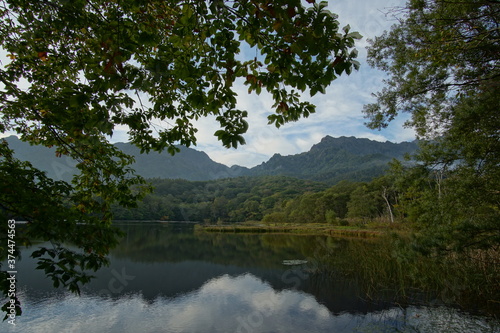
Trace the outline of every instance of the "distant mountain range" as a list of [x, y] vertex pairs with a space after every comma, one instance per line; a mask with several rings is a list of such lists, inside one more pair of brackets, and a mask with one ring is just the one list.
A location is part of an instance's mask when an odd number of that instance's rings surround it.
[[414, 153], [418, 147], [416, 141], [399, 143], [379, 142], [363, 138], [347, 137], [334, 138], [326, 135], [319, 143], [315, 145], [307, 152], [294, 155], [284, 156], [276, 154], [269, 160], [249, 170], [246, 175], [284, 175], [299, 178], [332, 183], [336, 183], [344, 179], [359, 181], [368, 181], [383, 174], [387, 168], [387, 164], [393, 159], [403, 159], [404, 155]]
[[[383, 174], [388, 162], [394, 158], [401, 160], [406, 153], [413, 153], [417, 148], [416, 142], [405, 142], [401, 143], [381, 142], [351, 137], [334, 138], [327, 135], [321, 142], [315, 145], [307, 152], [286, 156], [275, 154], [270, 160], [250, 169], [245, 167], [237, 166], [230, 167], [212, 160], [206, 153], [185, 147], [180, 147], [181, 151], [173, 156], [165, 152], [161, 153], [153, 152], [146, 154], [140, 154], [140, 149], [128, 143], [116, 143], [117, 147], [127, 154], [135, 156], [137, 162], [132, 166], [138, 174], [146, 178], [161, 178], [194, 180], [210, 180], [243, 176], [282, 175], [299, 178], [334, 183], [344, 179], [356, 181], [366, 181]], [[35, 166], [44, 171], [52, 178], [69, 181], [76, 170], [74, 161], [66, 157], [58, 158], [55, 154], [55, 150], [40, 146], [33, 146], [20, 140], [15, 135], [5, 139], [18, 158], [29, 161]]]

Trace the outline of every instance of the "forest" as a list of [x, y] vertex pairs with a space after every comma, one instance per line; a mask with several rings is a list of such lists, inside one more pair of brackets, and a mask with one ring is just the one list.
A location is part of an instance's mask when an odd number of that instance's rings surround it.
[[[259, 221], [273, 223], [327, 223], [333, 225], [362, 225], [372, 221], [385, 222], [401, 222], [409, 214], [405, 209], [403, 188], [398, 189], [393, 177], [385, 175], [368, 182], [341, 181], [332, 186], [324, 183], [283, 176], [264, 176], [231, 178], [208, 181], [190, 181], [179, 179], [149, 179], [154, 189], [135, 209], [125, 209], [115, 206], [113, 212], [117, 220], [149, 220], [182, 221], [210, 223], [230, 223], [251, 221], [255, 222]], [[401, 162], [394, 160], [393, 167], [402, 166]]]
[[326, 189], [327, 185], [321, 183], [281, 176], [263, 176], [259, 177], [242, 177], [208, 181], [190, 181], [178, 179], [150, 179], [151, 183], [154, 188], [153, 192], [145, 197], [135, 209], [122, 209], [118, 206], [113, 207], [116, 220], [161, 220], [203, 222], [209, 223], [226, 222], [260, 221], [265, 215], [270, 213], [277, 207], [306, 193], [318, 193]]
[[[0, 72], [0, 135], [16, 134], [21, 141], [54, 149], [56, 157], [75, 159], [78, 172], [70, 181], [52, 179], [35, 165], [17, 158], [13, 148], [3, 139], [0, 145], [0, 216], [4, 222], [18, 216], [29, 222], [23, 233], [16, 234], [17, 246], [44, 240], [55, 246], [34, 251], [31, 255], [54, 283], [75, 292], [91, 279], [87, 273], [108, 264], [108, 251], [118, 244], [119, 233], [112, 224], [113, 219], [147, 219], [195, 221], [216, 223], [248, 221], [347, 224], [361, 226], [374, 221], [407, 225], [413, 232], [413, 243], [422, 253], [461, 253], [473, 258], [490, 250], [493, 266], [497, 268], [500, 245], [500, 81], [500, 8], [496, 0], [451, 1], [409, 0], [403, 7], [392, 9], [398, 23], [368, 42], [367, 64], [388, 74], [373, 102], [362, 108], [369, 129], [383, 129], [404, 113], [405, 127], [413, 129], [421, 145], [410, 166], [394, 161], [386, 175], [364, 182], [328, 184], [272, 176], [197, 182], [152, 179], [153, 193], [147, 181], [132, 168], [135, 159], [109, 142], [119, 129], [127, 128], [128, 141], [143, 151], [179, 153], [178, 145], [194, 146], [199, 137], [197, 120], [213, 117], [217, 125], [213, 135], [227, 148], [244, 145], [251, 111], [239, 109], [237, 95], [242, 82], [254, 99], [263, 92], [272, 97], [266, 121], [277, 128], [313, 115], [317, 109], [306, 96], [324, 92], [335, 79], [347, 76], [359, 69], [357, 43], [363, 36], [348, 25], [342, 26], [325, 2], [289, 0], [221, 1], [120, 1], [97, 0], [61, 1], [4, 0], [0, 2], [0, 48], [6, 52]], [[0, 235], [7, 235], [8, 224], [1, 223]], [[255, 48], [256, 53], [242, 54], [243, 47]], [[2, 267], [0, 279], [7, 282], [7, 271]], [[73, 244], [80, 252], [63, 246], [64, 242]], [[0, 287], [5, 296], [8, 290], [4, 283]], [[156, 120], [164, 121], [168, 125], [158, 126]], [[5, 249], [0, 258], [8, 258]], [[21, 313], [16, 298], [16, 312]]]
[[384, 193], [389, 196], [384, 190], [384, 177], [370, 182], [360, 182], [342, 181], [332, 187], [322, 183], [281, 176], [262, 176], [258, 177], [241, 177], [210, 181], [195, 181], [160, 179], [152, 179], [151, 182], [154, 187], [154, 192], [146, 196], [136, 209], [120, 209], [117, 205], [114, 209], [116, 220], [154, 220], [185, 221], [211, 223], [223, 223], [253, 221], [280, 222], [348, 224], [347, 219], [366, 222], [373, 219], [387, 217], [388, 207], [384, 198]]
[[[186, 221], [210, 224], [217, 223], [257, 222], [268, 223], [321, 223], [333, 226], [352, 226], [364, 228], [368, 225], [395, 226], [414, 230], [420, 235], [419, 247], [424, 251], [461, 250], [496, 246], [498, 230], [498, 211], [495, 207], [495, 196], [487, 196], [483, 191], [492, 185], [483, 183], [484, 178], [470, 173], [468, 181], [475, 184], [472, 188], [464, 188], [464, 183], [456, 180], [464, 178], [463, 169], [458, 166], [445, 172], [431, 168], [423, 163], [410, 164], [394, 159], [384, 175], [365, 182], [344, 180], [333, 185], [283, 176], [240, 177], [207, 181], [190, 181], [178, 179], [149, 179], [154, 189], [133, 209], [125, 209], [118, 206], [112, 207], [116, 220], [151, 220]], [[466, 197], [462, 191], [477, 192], [473, 197]], [[423, 150], [413, 158], [421, 158], [428, 150]], [[431, 221], [441, 221], [433, 225]]]

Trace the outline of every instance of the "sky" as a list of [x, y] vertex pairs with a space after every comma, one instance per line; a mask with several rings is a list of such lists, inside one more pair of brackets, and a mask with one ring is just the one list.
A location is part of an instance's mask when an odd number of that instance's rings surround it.
[[386, 141], [396, 142], [411, 141], [415, 139], [414, 131], [403, 126], [405, 118], [398, 118], [382, 131], [369, 129], [364, 125], [367, 120], [362, 116], [363, 105], [376, 101], [372, 94], [382, 89], [383, 85], [384, 73], [369, 67], [366, 61], [366, 53], [367, 39], [376, 37], [381, 34], [397, 21], [391, 16], [387, 14], [393, 6], [404, 6], [405, 0], [329, 0], [329, 10], [339, 15], [338, 19], [342, 27], [349, 24], [352, 30], [360, 32], [364, 37], [357, 45], [361, 67], [359, 71], [355, 71], [349, 76], [341, 76], [328, 87], [325, 94], [318, 94], [311, 99], [307, 93], [303, 97], [316, 105], [316, 113], [307, 118], [294, 123], [286, 124], [278, 129], [267, 123], [267, 116], [272, 109], [272, 99], [264, 93], [258, 96], [254, 94], [248, 95], [246, 86], [238, 88], [238, 107], [249, 111], [249, 129], [245, 136], [246, 144], [235, 149], [225, 149], [213, 134], [218, 129], [214, 117], [198, 121], [198, 141], [195, 149], [204, 151], [215, 161], [229, 166], [236, 165], [252, 167], [266, 161], [276, 153], [283, 155], [291, 155], [307, 151], [327, 135], [334, 137], [351, 136], [385, 142]]
[[[214, 116], [198, 120], [195, 125], [198, 129], [196, 146], [191, 148], [203, 151], [215, 161], [229, 166], [236, 165], [253, 167], [266, 161], [275, 154], [292, 155], [307, 151], [327, 135], [334, 137], [351, 136], [385, 142], [386, 141], [396, 142], [411, 141], [415, 139], [414, 130], [403, 127], [405, 116], [397, 118], [384, 130], [370, 130], [365, 125], [366, 120], [362, 114], [363, 105], [374, 102], [372, 94], [383, 89], [384, 73], [369, 67], [366, 61], [366, 48], [369, 39], [380, 35], [397, 21], [389, 12], [394, 6], [403, 6], [406, 0], [330, 0], [328, 9], [339, 16], [340, 27], [350, 24], [352, 31], [359, 31], [363, 37], [356, 45], [359, 55], [357, 60], [361, 63], [361, 68], [348, 76], [344, 74], [332, 83], [327, 89], [325, 94], [319, 93], [312, 98], [306, 92], [302, 98], [316, 105], [316, 113], [294, 123], [286, 124], [278, 129], [273, 125], [268, 125], [267, 115], [273, 110], [272, 98], [264, 92], [260, 95], [248, 94], [247, 87], [241, 84], [235, 87], [238, 97], [238, 108], [248, 111], [249, 130], [244, 136], [246, 144], [234, 149], [225, 149], [213, 134], [219, 129]], [[116, 127], [111, 142], [124, 142], [128, 141], [126, 128]], [[7, 56], [3, 51], [2, 60]], [[5, 136], [14, 133], [4, 133]]]

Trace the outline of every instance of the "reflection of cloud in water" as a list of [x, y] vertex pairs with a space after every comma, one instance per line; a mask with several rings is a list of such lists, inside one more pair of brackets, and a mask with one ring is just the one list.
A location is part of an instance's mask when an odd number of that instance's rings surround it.
[[[270, 285], [249, 274], [236, 277], [222, 276], [208, 281], [199, 290], [174, 298], [157, 298], [153, 303], [148, 303], [139, 295], [128, 295], [116, 300], [87, 295], [77, 297], [70, 295], [60, 298], [54, 298], [35, 303], [24, 302], [25, 313], [18, 319], [16, 328], [8, 327], [11, 332], [47, 332], [96, 333], [109, 332], [129, 333], [144, 332], [148, 333], [179, 332], [236, 332], [240, 333], [259, 332], [337, 332], [414, 332], [417, 324], [420, 328], [416, 331], [425, 332], [421, 327], [421, 318], [425, 318], [426, 324], [435, 329], [427, 332], [440, 332], [430, 322], [450, 321], [450, 313], [440, 315], [432, 314], [429, 309], [411, 308], [407, 310], [395, 309], [364, 315], [343, 314], [334, 316], [312, 296], [305, 293], [292, 290], [275, 291]], [[479, 323], [461, 317], [454, 313], [458, 331], [479, 332]]]

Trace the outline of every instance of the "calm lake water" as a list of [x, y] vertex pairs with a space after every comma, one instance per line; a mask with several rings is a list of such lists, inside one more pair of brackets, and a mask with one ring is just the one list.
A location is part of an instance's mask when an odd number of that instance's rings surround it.
[[415, 304], [395, 305], [390, 291], [376, 301], [367, 299], [361, 287], [362, 281], [346, 277], [340, 270], [328, 264], [328, 258], [339, 254], [352, 240], [310, 236], [218, 234], [196, 233], [192, 224], [158, 223], [120, 224], [126, 234], [120, 245], [110, 253], [111, 265], [96, 272], [97, 278], [83, 288], [81, 297], [53, 288], [50, 281], [39, 271], [34, 270], [35, 263], [29, 256], [32, 250], [24, 253], [22, 260], [18, 261], [18, 282], [23, 310], [14, 327], [6, 322], [0, 324], [0, 332], [56, 333], [61, 332], [110, 333], [217, 332], [430, 332], [500, 332], [498, 321], [462, 312], [456, 309], [436, 304], [424, 306]]

